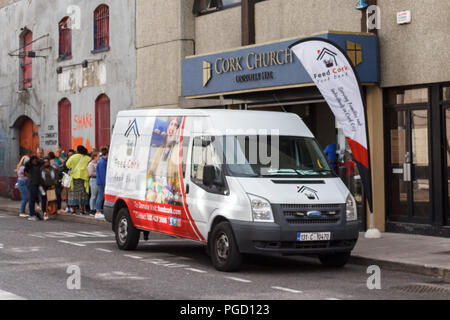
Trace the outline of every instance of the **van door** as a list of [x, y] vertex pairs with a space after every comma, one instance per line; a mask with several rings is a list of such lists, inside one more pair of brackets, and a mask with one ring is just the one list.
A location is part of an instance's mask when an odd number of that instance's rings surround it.
[[[193, 141], [191, 145], [189, 167], [186, 173], [185, 187], [186, 195], [186, 199], [189, 210], [199, 229], [206, 239], [208, 233], [207, 226], [211, 216], [220, 206], [225, 204], [226, 198], [228, 191], [223, 174], [221, 162], [214, 143], [215, 137], [204, 136], [202, 137], [194, 137]], [[214, 167], [215, 176], [214, 183], [206, 185], [204, 179], [204, 174], [205, 170], [212, 170]]]

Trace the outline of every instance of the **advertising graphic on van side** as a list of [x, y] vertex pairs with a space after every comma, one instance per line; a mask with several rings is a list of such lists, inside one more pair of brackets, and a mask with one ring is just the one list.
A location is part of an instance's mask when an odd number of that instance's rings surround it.
[[[116, 132], [122, 131], [122, 135], [118, 134], [114, 136], [116, 148], [111, 152], [108, 180], [105, 200], [114, 202], [117, 196], [126, 201], [134, 225], [142, 228], [185, 237], [196, 240], [204, 241], [188, 211], [182, 187], [182, 164], [180, 160], [183, 159], [182, 140], [184, 117], [156, 117], [150, 119], [146, 119], [140, 122], [136, 119], [130, 119], [128, 127]], [[152, 132], [145, 132], [146, 129], [152, 129]], [[140, 180], [145, 176], [145, 182]]]
[[165, 204], [182, 205], [182, 197], [180, 188], [179, 167], [179, 156], [181, 151], [179, 146], [180, 138], [180, 129], [183, 119], [182, 117], [172, 117], [170, 118], [157, 118], [151, 140], [150, 153], [148, 165], [147, 178], [146, 200], [152, 202], [159, 204]]

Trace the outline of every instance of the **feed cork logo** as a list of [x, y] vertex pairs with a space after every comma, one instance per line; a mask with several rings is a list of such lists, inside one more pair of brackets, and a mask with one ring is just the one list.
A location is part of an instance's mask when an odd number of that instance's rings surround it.
[[327, 48], [325, 48], [321, 50], [318, 50], [319, 56], [317, 59], [319, 61], [323, 61], [325, 65], [327, 68], [331, 68], [338, 65], [337, 62], [336, 58], [337, 54]]

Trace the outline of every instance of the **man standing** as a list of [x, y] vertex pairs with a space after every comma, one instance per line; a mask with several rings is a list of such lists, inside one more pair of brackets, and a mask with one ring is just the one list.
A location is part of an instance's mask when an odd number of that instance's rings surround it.
[[96, 210], [95, 219], [104, 219], [104, 215], [102, 214], [105, 191], [106, 180], [107, 164], [108, 155], [109, 151], [108, 147], [101, 147], [101, 154], [102, 156], [98, 162], [96, 170], [97, 182], [98, 190], [97, 195], [96, 206]]
[[337, 157], [336, 153], [337, 151], [337, 147], [336, 143], [328, 144], [324, 151], [324, 153], [327, 157], [328, 162], [334, 171], [337, 172]]
[[40, 169], [42, 165], [41, 159], [40, 161], [37, 156], [32, 156], [30, 160], [26, 165], [24, 170], [25, 174], [28, 178], [29, 203], [29, 207], [30, 217], [27, 219], [30, 221], [36, 221], [43, 219], [36, 213], [35, 209], [35, 205], [38, 200], [39, 195], [40, 175], [41, 172]]

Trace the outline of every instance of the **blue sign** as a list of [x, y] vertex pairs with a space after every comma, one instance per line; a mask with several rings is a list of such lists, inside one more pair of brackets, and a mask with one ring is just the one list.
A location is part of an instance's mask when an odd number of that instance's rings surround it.
[[[259, 89], [265, 90], [313, 85], [313, 81], [296, 57], [288, 47], [302, 38], [257, 46], [244, 47], [237, 50], [208, 55], [190, 57], [183, 59], [182, 92], [183, 97], [195, 97], [224, 94], [231, 94], [239, 92], [248, 92]], [[379, 48], [377, 36], [369, 34], [335, 33], [327, 33], [316, 36], [332, 41], [342, 48], [349, 56], [356, 68], [359, 77], [362, 83], [380, 83], [379, 62]]]

